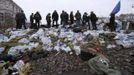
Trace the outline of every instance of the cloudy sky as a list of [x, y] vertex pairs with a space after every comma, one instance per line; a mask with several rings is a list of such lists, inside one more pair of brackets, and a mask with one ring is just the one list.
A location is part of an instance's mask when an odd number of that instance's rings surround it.
[[[86, 11], [86, 12], [90, 13], [90, 11], [94, 11], [95, 12], [97, 16], [104, 16], [108, 17], [112, 10], [118, 2], [120, 0], [14, 0], [21, 8], [22, 6], [22, 8], [26, 14], [27, 18], [29, 18], [29, 15], [33, 12], [34, 14], [37, 10], [38, 11], [41, 13], [42, 17], [45, 17], [47, 13], [50, 13], [48, 12], [52, 13], [54, 9], [55, 10], [57, 10], [60, 14], [62, 10], [64, 10], [68, 12], [69, 14], [72, 9], [75, 13], [78, 10], [80, 10], [81, 14], [82, 13]], [[134, 13], [134, 8], [132, 8], [132, 4], [134, 4], [134, 0], [121, 0], [121, 10], [117, 15], [121, 14], [122, 13]]]

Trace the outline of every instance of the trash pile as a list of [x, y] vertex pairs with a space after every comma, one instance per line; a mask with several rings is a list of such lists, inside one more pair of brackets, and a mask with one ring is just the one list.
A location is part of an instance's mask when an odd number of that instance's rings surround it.
[[[124, 48], [133, 48], [134, 46], [134, 34], [133, 32], [129, 33], [126, 33], [123, 31], [119, 33], [112, 32], [100, 30], [88, 30], [84, 29], [80, 32], [74, 32], [73, 29], [59, 28], [40, 28], [38, 31], [30, 29], [24, 30], [15, 30], [9, 29], [5, 30], [6, 34], [0, 33], [0, 56], [0, 61], [1, 61], [8, 63], [13, 63], [9, 66], [13, 69], [11, 69], [12, 73], [18, 73], [21, 75], [27, 75], [26, 73], [31, 72], [30, 73], [30, 75], [52, 74], [52, 75], [57, 74], [61, 74], [64, 72], [72, 71], [80, 69], [86, 70], [86, 72], [89, 71], [89, 67], [79, 58], [79, 54], [81, 54], [81, 51], [87, 49], [87, 48], [100, 49], [106, 53], [107, 56], [107, 52], [117, 50]], [[8, 58], [9, 59], [15, 59], [13, 62], [13, 60], [9, 62], [10, 61], [4, 61], [5, 60], [2, 56], [4, 56]], [[28, 67], [27, 70], [22, 69], [24, 66], [24, 68]], [[25, 72], [25, 74], [20, 74], [24, 72]], [[17, 67], [12, 67], [15, 66]]]
[[66, 72], [75, 71], [77, 71], [81, 69], [83, 71], [88, 73], [90, 70], [87, 68], [89, 68], [87, 64], [82, 61], [77, 55], [73, 54], [69, 54], [64, 51], [59, 52], [54, 51], [50, 52], [45, 58], [39, 58], [41, 59], [31, 61], [31, 65], [32, 69], [31, 70], [30, 75], [45, 75], [43, 74], [48, 75], [55, 75], [62, 74]]

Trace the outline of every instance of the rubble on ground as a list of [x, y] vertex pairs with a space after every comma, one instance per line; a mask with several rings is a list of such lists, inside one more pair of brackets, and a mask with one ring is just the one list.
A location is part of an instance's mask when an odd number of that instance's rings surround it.
[[[110, 64], [112, 65], [111, 67], [115, 68], [119, 70], [126, 75], [131, 75], [134, 73], [133, 70], [133, 59], [131, 59], [134, 55], [131, 53], [134, 53], [134, 34], [133, 32], [129, 33], [126, 33], [123, 31], [119, 33], [112, 32], [100, 30], [97, 31], [93, 30], [94, 31], [84, 29], [82, 32], [75, 33], [72, 29], [59, 28], [59, 29], [52, 28], [48, 29], [44, 28], [40, 28], [38, 31], [30, 29], [24, 30], [13, 30], [11, 29], [0, 31], [0, 54], [7, 55], [11, 55], [15, 57], [18, 57], [23, 55], [24, 54], [30, 53], [29, 55], [23, 56], [23, 60], [26, 65], [25, 61], [29, 62], [27, 63], [29, 64], [25, 67], [30, 66], [30, 75], [42, 75], [46, 74], [50, 75], [61, 74], [65, 72], [67, 72], [81, 70], [87, 73], [91, 74], [90, 68], [88, 66], [85, 61], [81, 60], [78, 55], [80, 54], [81, 50], [86, 49], [89, 47], [96, 49], [96, 48], [100, 48], [104, 54], [105, 55], [106, 55], [111, 62]], [[3, 32], [8, 32], [5, 34], [1, 33]], [[18, 61], [22, 59], [20, 57], [20, 59]], [[116, 67], [112, 67], [114, 66], [116, 66]], [[128, 48], [130, 49], [125, 49]], [[42, 52], [44, 53], [39, 53]]]

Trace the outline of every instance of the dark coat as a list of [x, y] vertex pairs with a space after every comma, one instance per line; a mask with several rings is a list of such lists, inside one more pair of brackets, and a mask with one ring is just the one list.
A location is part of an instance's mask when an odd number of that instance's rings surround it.
[[65, 16], [65, 21], [68, 21], [69, 17], [68, 13], [65, 13], [64, 18]]
[[24, 13], [22, 13], [24, 12], [20, 13], [18, 18], [19, 18], [21, 22], [25, 22], [26, 21], [26, 17]]
[[110, 20], [110, 25], [114, 25], [115, 21], [115, 15], [111, 15]]
[[53, 20], [57, 21], [59, 18], [59, 16], [57, 12], [55, 12], [57, 11], [53, 12], [52, 17]]
[[83, 16], [83, 20], [86, 22], [90, 21], [89, 20], [89, 16], [84, 14]]
[[46, 18], [47, 21], [50, 22], [51, 22], [51, 16], [49, 15], [47, 15]]
[[30, 15], [30, 22], [33, 23], [34, 19], [34, 15], [32, 15], [34, 14]]
[[75, 15], [76, 20], [80, 20], [81, 18], [81, 13], [77, 12]]
[[62, 12], [60, 16], [61, 20], [64, 20], [64, 14], [66, 13]]
[[38, 13], [37, 12], [34, 16], [34, 19], [37, 21], [41, 20], [42, 18], [40, 14]]
[[73, 20], [74, 22], [74, 16], [72, 12], [70, 15], [70, 20]]
[[90, 17], [91, 22], [96, 22], [98, 19], [94, 13], [92, 13], [91, 12]]

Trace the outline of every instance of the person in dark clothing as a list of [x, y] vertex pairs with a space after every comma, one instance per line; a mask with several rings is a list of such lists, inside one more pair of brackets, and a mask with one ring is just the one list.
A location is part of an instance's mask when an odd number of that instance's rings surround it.
[[24, 12], [25, 11], [21, 11], [20, 15], [19, 19], [20, 17], [20, 25], [19, 29], [23, 28], [22, 27], [23, 25], [25, 30], [26, 28], [26, 20], [27, 20], [25, 15]]
[[16, 29], [19, 29], [20, 25], [20, 12], [18, 12], [15, 17], [16, 23]]
[[90, 15], [90, 19], [92, 24], [93, 30], [97, 30], [96, 23], [98, 19], [96, 16], [96, 14], [92, 11]]
[[83, 25], [86, 25], [88, 22], [89, 28], [90, 30], [90, 25], [88, 13], [87, 15], [86, 11], [83, 15], [83, 20], [82, 21]]
[[76, 20], [76, 24], [77, 26], [81, 25], [81, 14], [78, 9], [75, 15]]
[[60, 24], [61, 22], [61, 26], [63, 24], [64, 20], [64, 16], [65, 12], [63, 10], [60, 16], [61, 20]]
[[30, 21], [31, 25], [30, 28], [33, 28], [34, 26], [34, 14], [33, 12], [30, 16]]
[[56, 26], [58, 26], [58, 22], [59, 16], [56, 10], [55, 10], [52, 15], [53, 25], [53, 27], [55, 22], [56, 22]]
[[46, 15], [47, 27], [49, 27], [50, 29], [51, 25], [51, 14], [49, 12], [47, 16]]
[[110, 20], [109, 27], [110, 31], [115, 31], [115, 14], [111, 14], [110, 17], [111, 15]]
[[40, 26], [40, 22], [42, 19], [42, 18], [39, 12], [36, 12], [35, 16], [34, 14], [35, 23], [37, 26], [38, 29]]
[[64, 16], [65, 20], [65, 25], [67, 25], [68, 24], [69, 16], [67, 12], [66, 11]]
[[74, 22], [74, 18], [73, 11], [71, 11], [70, 16], [70, 24], [72, 25]]

